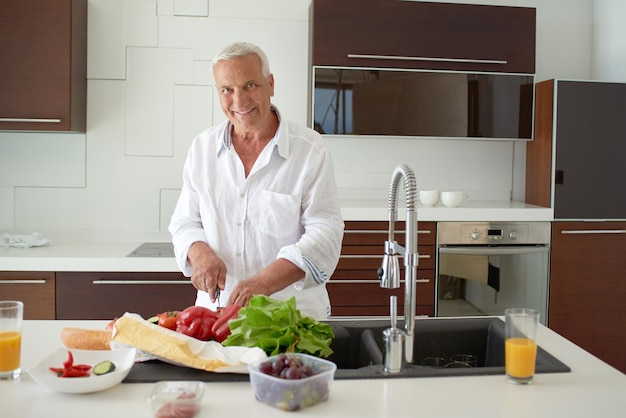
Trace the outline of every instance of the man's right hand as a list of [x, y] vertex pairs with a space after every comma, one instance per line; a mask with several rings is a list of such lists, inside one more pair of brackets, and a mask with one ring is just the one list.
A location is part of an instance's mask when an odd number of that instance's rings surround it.
[[188, 260], [193, 269], [191, 280], [193, 285], [198, 289], [208, 293], [212, 302], [215, 302], [215, 294], [216, 288], [224, 289], [226, 277], [226, 266], [222, 259], [218, 257], [210, 247], [205, 242], [194, 242], [191, 246], [188, 252]]

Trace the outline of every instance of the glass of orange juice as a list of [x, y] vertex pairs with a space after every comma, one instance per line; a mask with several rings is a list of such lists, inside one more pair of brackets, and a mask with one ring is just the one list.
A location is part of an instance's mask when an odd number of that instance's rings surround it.
[[536, 355], [537, 351], [536, 334], [539, 318], [539, 313], [533, 309], [521, 308], [505, 309], [505, 368], [508, 381], [518, 384], [528, 384], [532, 382], [535, 373]]
[[19, 377], [20, 373], [21, 342], [21, 329], [23, 317], [23, 303], [20, 301], [0, 301], [0, 380], [11, 379], [15, 379]]

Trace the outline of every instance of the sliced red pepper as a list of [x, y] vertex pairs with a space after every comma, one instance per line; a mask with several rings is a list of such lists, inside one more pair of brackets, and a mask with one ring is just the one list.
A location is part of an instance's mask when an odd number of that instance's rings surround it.
[[219, 309], [217, 313], [218, 317], [216, 321], [213, 325], [212, 330], [213, 338], [217, 341], [221, 343], [230, 335], [229, 321], [238, 317], [238, 313], [241, 306], [237, 305], [229, 305], [229, 306]]

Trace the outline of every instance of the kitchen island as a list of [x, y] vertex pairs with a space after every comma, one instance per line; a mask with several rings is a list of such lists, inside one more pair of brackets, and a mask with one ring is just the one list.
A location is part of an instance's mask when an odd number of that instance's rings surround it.
[[[527, 418], [538, 417], [623, 417], [626, 409], [626, 376], [547, 328], [541, 325], [537, 337], [539, 345], [571, 368], [570, 373], [538, 374], [530, 386], [517, 386], [507, 382], [504, 375], [467, 377], [405, 378], [362, 380], [336, 380], [332, 385], [329, 401], [295, 413], [282, 412], [255, 400], [249, 382], [208, 383], [199, 417], [275, 417], [280, 416], [323, 417], [492, 417], [496, 418], [519, 417]], [[38, 384], [25, 372], [62, 344], [60, 334], [62, 327], [103, 328], [107, 321], [33, 321], [24, 321], [22, 355], [22, 377], [15, 381], [0, 381], [0, 409], [2, 417], [12, 418], [71, 417], [109, 418], [114, 417], [152, 417], [146, 399], [154, 384], [123, 384], [99, 393], [76, 395], [56, 393]]]

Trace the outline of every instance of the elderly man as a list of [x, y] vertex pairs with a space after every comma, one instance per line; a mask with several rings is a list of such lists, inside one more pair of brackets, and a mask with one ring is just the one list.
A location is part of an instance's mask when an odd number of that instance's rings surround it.
[[226, 47], [213, 60], [213, 74], [222, 109], [229, 120], [204, 131], [194, 139], [189, 151], [183, 173], [183, 187], [169, 227], [173, 240], [177, 262], [198, 290], [196, 304], [215, 309], [222, 303], [245, 306], [253, 295], [263, 294], [282, 300], [295, 295], [298, 308], [303, 314], [322, 319], [330, 316], [330, 304], [325, 285], [336, 267], [340, 252], [344, 226], [340, 211], [331, 157], [320, 135], [314, 130], [286, 121], [271, 102], [274, 91], [274, 79], [265, 53], [257, 46], [247, 43], [236, 43]]

